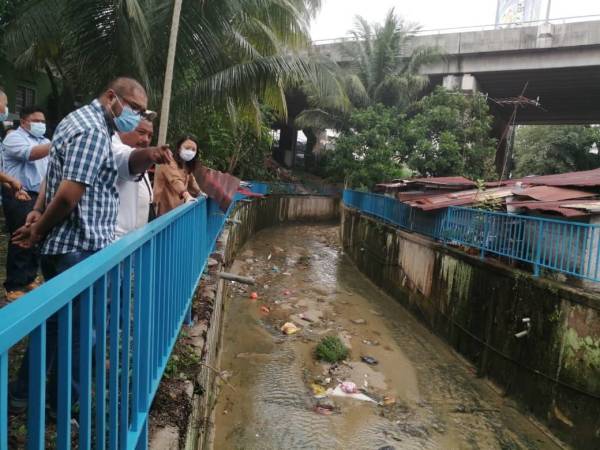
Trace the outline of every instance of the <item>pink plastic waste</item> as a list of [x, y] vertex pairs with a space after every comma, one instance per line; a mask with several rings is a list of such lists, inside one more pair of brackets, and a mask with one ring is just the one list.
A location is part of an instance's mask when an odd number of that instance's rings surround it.
[[358, 391], [357, 387], [355, 383], [350, 381], [345, 381], [340, 384], [341, 389], [344, 393], [351, 394], [357, 393]]

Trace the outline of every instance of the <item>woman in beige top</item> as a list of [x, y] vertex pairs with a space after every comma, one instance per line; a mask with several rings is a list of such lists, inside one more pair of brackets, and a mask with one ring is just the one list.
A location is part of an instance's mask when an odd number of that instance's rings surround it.
[[192, 136], [185, 136], [177, 143], [174, 153], [174, 162], [166, 165], [157, 166], [154, 184], [154, 197], [157, 213], [159, 216], [167, 213], [184, 203], [192, 201], [202, 193], [195, 179], [194, 174], [198, 159], [198, 145], [196, 139]]

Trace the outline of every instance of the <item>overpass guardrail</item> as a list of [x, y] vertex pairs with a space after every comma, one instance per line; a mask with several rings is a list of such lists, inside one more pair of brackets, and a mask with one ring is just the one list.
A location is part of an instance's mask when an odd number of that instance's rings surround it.
[[424, 212], [390, 197], [376, 194], [347, 190], [343, 194], [344, 204], [403, 229], [426, 235], [446, 244], [465, 246], [479, 250], [482, 259], [487, 253], [531, 264], [534, 275], [539, 276], [541, 269], [546, 269], [590, 281], [600, 282], [600, 225], [535, 217], [463, 207], [450, 207], [439, 212]]
[[[27, 448], [41, 450], [52, 446], [62, 450], [71, 448], [73, 433], [79, 448], [146, 449], [148, 441], [148, 416], [151, 404], [183, 323], [190, 315], [192, 299], [210, 253], [224, 225], [227, 213], [221, 212], [216, 202], [202, 199], [194, 203], [188, 203], [153, 221], [143, 228], [127, 235], [31, 292], [0, 310], [0, 450], [9, 450], [9, 369], [14, 363], [14, 347], [28, 338], [29, 388], [27, 415]], [[56, 362], [50, 361], [46, 346], [50, 332], [57, 336], [59, 350]], [[45, 438], [50, 411], [55, 414], [56, 432], [52, 443]], [[47, 396], [56, 394], [58, 402], [54, 409], [48, 409]], [[47, 380], [47, 366], [53, 372]]]
[[[409, 32], [409, 35], [415, 37], [422, 36], [448, 34], [489, 31], [527, 27], [537, 26], [545, 24], [562, 25], [572, 23], [592, 21], [600, 21], [600, 14], [591, 15], [572, 16], [530, 21], [525, 21], [497, 24], [474, 25], [468, 26], [439, 28], [431, 29], [419, 29]], [[344, 36], [336, 38], [322, 39], [312, 41], [312, 45], [316, 46], [338, 44], [355, 41], [354, 36]]]

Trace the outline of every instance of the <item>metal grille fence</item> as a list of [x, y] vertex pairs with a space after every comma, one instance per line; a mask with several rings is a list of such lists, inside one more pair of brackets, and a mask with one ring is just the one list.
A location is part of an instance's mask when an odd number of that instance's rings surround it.
[[[27, 445], [29, 449], [43, 449], [53, 446], [62, 450], [71, 448], [72, 434], [76, 436], [79, 448], [142, 449], [147, 447], [149, 409], [184, 320], [189, 313], [194, 292], [214, 244], [227, 218], [213, 201], [201, 199], [196, 203], [186, 204], [152, 222], [143, 228], [126, 236], [0, 310], [0, 450], [9, 450], [8, 434], [9, 368], [13, 363], [9, 355], [16, 344], [28, 337], [29, 355], [29, 388], [27, 414]], [[51, 389], [57, 389], [56, 442], [46, 442], [47, 405], [46, 398]], [[47, 377], [48, 358], [46, 344], [49, 333], [57, 334], [58, 348], [55, 376]], [[74, 378], [79, 384], [79, 396], [75, 399]], [[72, 417], [78, 421], [78, 427], [72, 427]]]
[[479, 249], [482, 256], [488, 253], [532, 264], [535, 276], [539, 275], [541, 267], [591, 281], [600, 281], [600, 225], [596, 225], [497, 212], [492, 212], [473, 208], [449, 207], [441, 213], [432, 214], [421, 211], [390, 197], [375, 194], [346, 190], [343, 197], [345, 205], [352, 207], [399, 227], [429, 236], [446, 243], [462, 245]]

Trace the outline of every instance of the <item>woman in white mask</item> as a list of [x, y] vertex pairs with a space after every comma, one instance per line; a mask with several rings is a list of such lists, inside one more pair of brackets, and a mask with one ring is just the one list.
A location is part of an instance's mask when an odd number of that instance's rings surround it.
[[154, 183], [154, 198], [157, 214], [160, 216], [187, 202], [193, 201], [202, 193], [194, 176], [198, 159], [198, 144], [196, 138], [192, 136], [186, 136], [179, 140], [175, 148], [174, 155], [174, 162], [167, 165], [161, 165], [157, 167]]

